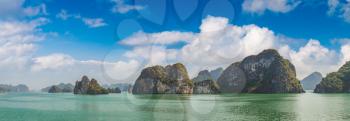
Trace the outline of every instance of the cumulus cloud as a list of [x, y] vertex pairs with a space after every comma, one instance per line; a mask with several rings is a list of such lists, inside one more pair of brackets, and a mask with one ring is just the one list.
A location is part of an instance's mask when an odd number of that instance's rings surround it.
[[245, 0], [242, 6], [243, 11], [250, 13], [253, 13], [262, 14], [266, 11], [269, 11], [279, 13], [286, 13], [292, 10], [298, 6], [301, 2], [296, 0]]
[[111, 2], [115, 4], [112, 9], [112, 12], [117, 13], [121, 13], [123, 14], [133, 10], [141, 10], [145, 8], [143, 6], [135, 5], [131, 5], [125, 4], [125, 1], [123, 0], [111, 0]]
[[328, 6], [329, 8], [327, 14], [330, 16], [336, 16], [343, 19], [345, 20], [343, 21], [350, 22], [350, 1], [348, 0], [344, 1], [334, 0], [328, 0]]
[[340, 66], [342, 58], [341, 59], [341, 54], [338, 53], [334, 50], [329, 49], [321, 45], [319, 41], [315, 40], [309, 40], [309, 42], [304, 46], [300, 48], [296, 51], [294, 50], [290, 50], [289, 53], [290, 59], [295, 66], [298, 72], [299, 76], [300, 77], [304, 77], [313, 72], [316, 71], [326, 74], [332, 71], [333, 71], [337, 70]]
[[52, 55], [38, 57], [33, 59], [33, 63], [32, 68], [34, 71], [38, 71], [48, 69], [55, 69], [67, 66], [70, 66], [74, 64], [74, 59], [71, 57], [67, 55], [61, 54], [50, 54]]
[[45, 35], [41, 33], [40, 32], [37, 27], [43, 24], [45, 24], [45, 19], [38, 19], [29, 22], [7, 21], [0, 21], [0, 66], [4, 66], [15, 65], [14, 68], [17, 67], [21, 67], [27, 63], [27, 58], [29, 58], [31, 53], [36, 50], [36, 46], [34, 43], [41, 41], [44, 39]]
[[[343, 44], [341, 52], [327, 48], [321, 45], [319, 41], [311, 39], [305, 44], [293, 49], [287, 43], [293, 38], [287, 38], [276, 34], [267, 28], [261, 27], [254, 25], [248, 25], [238, 26], [229, 24], [227, 18], [210, 16], [205, 19], [202, 22], [199, 33], [190, 33], [182, 34], [178, 32], [174, 32], [174, 34], [179, 36], [184, 35], [192, 35], [188, 37], [184, 46], [177, 49], [170, 49], [166, 47], [170, 44], [182, 41], [174, 41], [170, 43], [164, 43], [160, 46], [158, 41], [153, 41], [153, 39], [159, 39], [150, 37], [160, 33], [142, 33], [142, 36], [135, 36], [139, 33], [122, 40], [122, 44], [130, 45], [134, 46], [133, 50], [126, 52], [124, 56], [130, 58], [134, 58], [140, 60], [145, 60], [149, 62], [148, 66], [157, 64], [164, 65], [176, 62], [181, 62], [187, 65], [190, 75], [195, 76], [201, 69], [213, 69], [217, 67], [225, 67], [234, 62], [240, 61], [245, 57], [250, 55], [257, 54], [265, 49], [273, 48], [278, 50], [281, 54], [283, 56], [291, 61], [296, 66], [298, 77], [303, 78], [314, 71], [318, 71], [324, 74], [337, 70], [344, 62], [349, 60], [349, 46]], [[172, 31], [164, 32], [170, 36], [162, 36], [162, 40], [167, 40], [167, 37], [171, 37]], [[153, 42], [156, 44], [149, 44]], [[136, 44], [129, 44], [131, 43], [138, 43]]]

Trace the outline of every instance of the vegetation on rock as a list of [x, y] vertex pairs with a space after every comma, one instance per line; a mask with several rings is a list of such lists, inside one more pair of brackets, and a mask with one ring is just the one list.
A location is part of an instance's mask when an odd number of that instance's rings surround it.
[[260, 53], [261, 54], [246, 57], [242, 62], [235, 63], [228, 67], [223, 73], [218, 80], [218, 83], [221, 88], [220, 91], [226, 93], [236, 93], [240, 92], [247, 93], [299, 93], [304, 92], [299, 80], [296, 77], [296, 73], [294, 65], [289, 62], [289, 60], [283, 58], [277, 51], [272, 49], [268, 49]]
[[86, 94], [93, 95], [104, 94], [108, 94], [108, 90], [104, 88], [99, 85], [97, 80], [93, 79], [89, 80], [90, 79], [86, 76], [83, 76], [81, 80], [82, 81], [77, 81], [75, 86], [74, 89], [74, 94]]
[[349, 93], [350, 91], [350, 61], [349, 61], [338, 70], [338, 72], [333, 72], [329, 74], [324, 78], [322, 79], [321, 83], [317, 85], [315, 90], [313, 91], [316, 93]]
[[157, 66], [149, 67], [142, 70], [141, 74], [137, 79], [133, 87], [132, 92], [135, 94], [162, 94], [166, 93], [171, 94], [191, 94], [193, 91], [193, 84], [192, 80], [190, 80], [186, 69], [184, 65], [180, 63], [175, 63], [177, 64], [165, 66], [167, 67]]

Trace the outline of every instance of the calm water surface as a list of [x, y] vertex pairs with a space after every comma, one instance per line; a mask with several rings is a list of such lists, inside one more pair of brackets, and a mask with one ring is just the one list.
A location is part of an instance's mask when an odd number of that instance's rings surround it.
[[299, 94], [244, 94], [210, 95], [133, 95], [125, 93], [121, 94], [115, 94], [96, 96], [86, 96], [67, 94], [27, 93], [6, 93], [0, 95], [0, 121], [154, 121], [184, 121], [188, 120], [193, 121], [269, 121], [277, 121], [281, 120], [288, 121], [350, 121], [350, 94], [315, 94], [311, 93]]

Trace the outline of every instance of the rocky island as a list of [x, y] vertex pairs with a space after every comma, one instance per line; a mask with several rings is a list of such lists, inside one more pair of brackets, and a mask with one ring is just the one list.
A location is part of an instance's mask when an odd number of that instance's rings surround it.
[[81, 80], [82, 81], [76, 81], [76, 83], [74, 89], [74, 94], [83, 94], [94, 95], [103, 94], [107, 94], [109, 93], [108, 90], [104, 88], [99, 85], [97, 80], [93, 79], [90, 80], [87, 76], [83, 76]]
[[300, 93], [304, 92], [299, 80], [296, 77], [296, 73], [294, 65], [287, 60], [282, 57], [277, 51], [272, 49], [267, 49], [269, 50], [265, 50], [259, 54], [246, 57], [243, 61], [234, 63], [229, 66], [218, 79], [218, 83], [220, 87], [220, 91], [224, 93], [240, 93], [238, 92], [247, 93]]
[[159, 66], [155, 66], [146, 68], [142, 71], [140, 75], [137, 79], [133, 87], [132, 92], [134, 94], [192, 94], [193, 90], [193, 83], [192, 81], [189, 77], [186, 69], [184, 65], [180, 63], [176, 63], [176, 64], [166, 66], [166, 67]]
[[324, 78], [322, 80], [316, 87], [317, 88], [313, 91], [316, 93], [350, 93], [350, 61], [343, 65], [337, 72], [333, 72], [329, 74]]

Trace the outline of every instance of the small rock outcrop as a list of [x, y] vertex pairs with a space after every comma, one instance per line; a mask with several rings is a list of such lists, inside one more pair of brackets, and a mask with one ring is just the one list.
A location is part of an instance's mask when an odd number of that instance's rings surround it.
[[74, 88], [74, 94], [86, 94], [93, 95], [104, 94], [108, 94], [108, 90], [102, 87], [98, 84], [97, 80], [93, 79], [89, 80], [90, 79], [86, 76], [83, 76], [81, 80], [82, 81], [77, 81]]
[[333, 72], [329, 74], [324, 78], [322, 80], [316, 87], [317, 88], [313, 91], [316, 93], [350, 93], [350, 61], [343, 65], [337, 72]]
[[283, 58], [277, 51], [272, 49], [268, 49], [260, 53], [261, 54], [246, 57], [243, 61], [235, 63], [229, 66], [218, 79], [218, 83], [220, 87], [220, 91], [226, 93], [235, 93], [239, 92], [248, 93], [300, 93], [304, 92], [299, 80], [296, 77], [296, 73], [294, 65], [289, 62], [289, 60]]
[[210, 80], [203, 80], [205, 81], [195, 82], [194, 84], [193, 93], [196, 94], [214, 94], [219, 93], [219, 88], [221, 88], [217, 85], [216, 81]]
[[191, 94], [193, 91], [193, 84], [192, 80], [190, 80], [186, 69], [184, 65], [180, 63], [177, 63], [173, 65], [169, 65], [165, 67], [160, 66], [156, 66], [145, 68], [137, 79], [133, 87], [132, 92], [134, 94]]
[[315, 89], [317, 84], [318, 84], [322, 81], [322, 77], [323, 78], [321, 73], [317, 72], [315, 72], [311, 74], [303, 79], [301, 82], [302, 85], [305, 90], [313, 90]]

